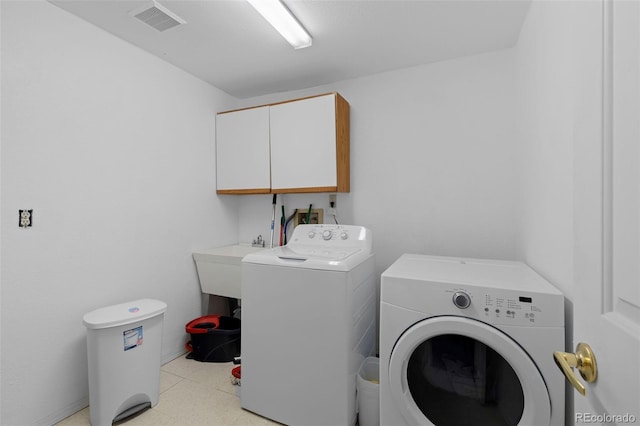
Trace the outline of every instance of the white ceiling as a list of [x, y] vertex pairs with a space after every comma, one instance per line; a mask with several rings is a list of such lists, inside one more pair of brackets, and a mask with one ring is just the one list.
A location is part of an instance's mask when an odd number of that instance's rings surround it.
[[54, 4], [167, 61], [232, 95], [241, 98], [311, 87], [366, 75], [510, 47], [515, 44], [531, 0], [283, 0], [313, 37], [313, 46], [295, 51], [245, 0], [158, 0], [160, 4], [188, 22], [184, 25], [160, 32], [132, 17], [128, 13], [152, 2], [135, 0], [49, 0]]

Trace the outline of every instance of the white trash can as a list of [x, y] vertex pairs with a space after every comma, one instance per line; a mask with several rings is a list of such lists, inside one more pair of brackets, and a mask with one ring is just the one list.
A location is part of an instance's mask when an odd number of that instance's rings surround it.
[[87, 329], [88, 369], [89, 381], [90, 417], [91, 426], [108, 426], [145, 408], [154, 406], [158, 403], [159, 395], [162, 332], [164, 315], [167, 305], [163, 302], [151, 299], [142, 299], [126, 303], [97, 309], [84, 315], [83, 322]]
[[358, 411], [359, 409], [358, 420], [359, 426], [377, 426], [380, 424], [379, 407], [379, 358], [373, 357], [369, 357], [364, 359], [359, 369], [357, 379]]

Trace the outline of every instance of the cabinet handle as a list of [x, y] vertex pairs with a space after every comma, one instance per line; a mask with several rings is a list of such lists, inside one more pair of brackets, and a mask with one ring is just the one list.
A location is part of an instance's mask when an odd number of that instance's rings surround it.
[[596, 381], [597, 377], [597, 366], [595, 356], [589, 345], [585, 343], [578, 343], [575, 353], [569, 353], [557, 351], [553, 353], [554, 359], [556, 363], [567, 379], [583, 396], [587, 393], [583, 384], [579, 381], [572, 368], [577, 368], [583, 379], [590, 383]]

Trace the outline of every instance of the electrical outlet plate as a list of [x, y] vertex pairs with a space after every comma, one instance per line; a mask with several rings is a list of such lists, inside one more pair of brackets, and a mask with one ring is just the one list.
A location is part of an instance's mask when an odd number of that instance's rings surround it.
[[335, 220], [336, 213], [336, 209], [337, 205], [336, 200], [336, 194], [330, 194], [329, 197], [329, 207], [327, 211], [328, 216], [333, 216]]
[[23, 210], [19, 210], [19, 219], [18, 223], [19, 227], [23, 228], [27, 228], [32, 226], [33, 218], [33, 210], [31, 209], [25, 209]]
[[311, 209], [311, 218], [310, 222], [307, 222], [308, 209], [298, 209], [294, 217], [294, 226], [301, 224], [308, 224], [306, 223], [315, 224], [323, 224], [323, 209]]

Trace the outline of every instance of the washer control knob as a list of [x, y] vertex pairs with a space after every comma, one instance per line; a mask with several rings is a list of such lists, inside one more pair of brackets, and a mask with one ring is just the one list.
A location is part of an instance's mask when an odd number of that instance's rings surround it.
[[348, 238], [348, 233], [344, 231], [340, 234], [342, 240], [347, 240]]
[[311, 239], [315, 237], [315, 233], [314, 231], [310, 231], [308, 234], [308, 237]]
[[331, 230], [328, 229], [324, 231], [323, 232], [322, 236], [324, 240], [329, 240], [331, 239], [333, 234]]
[[461, 309], [465, 309], [469, 307], [471, 304], [471, 299], [469, 295], [465, 292], [463, 291], [456, 291], [454, 294], [452, 299], [455, 306]]

